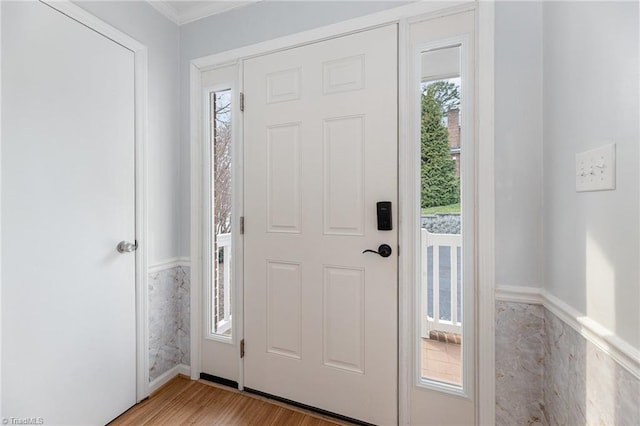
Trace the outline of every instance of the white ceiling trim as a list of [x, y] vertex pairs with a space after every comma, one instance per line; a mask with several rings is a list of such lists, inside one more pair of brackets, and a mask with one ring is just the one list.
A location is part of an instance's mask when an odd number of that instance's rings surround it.
[[191, 22], [210, 16], [221, 13], [256, 2], [256, 0], [252, 0], [250, 1], [244, 1], [222, 2], [221, 3], [215, 2], [203, 2], [202, 6], [195, 8], [188, 9], [179, 16], [179, 25], [185, 24]]
[[176, 1], [160, 0], [146, 0], [150, 5], [170, 20], [178, 25], [182, 25], [210, 16], [221, 13], [256, 2], [261, 0], [227, 1], [203, 1], [186, 8], [178, 9], [172, 5]]
[[151, 6], [170, 20], [175, 23], [179, 25], [179, 18], [177, 12], [168, 2], [164, 1], [152, 1], [150, 0], [146, 2]]

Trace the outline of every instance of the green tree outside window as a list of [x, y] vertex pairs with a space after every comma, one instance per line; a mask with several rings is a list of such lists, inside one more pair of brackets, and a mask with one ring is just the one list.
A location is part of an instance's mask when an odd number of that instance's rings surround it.
[[455, 162], [451, 156], [448, 141], [448, 131], [443, 122], [446, 112], [450, 109], [459, 108], [460, 99], [458, 86], [451, 82], [441, 80], [426, 85], [421, 97], [421, 157], [422, 161], [421, 172], [421, 207], [424, 208], [451, 205], [460, 202], [460, 181], [455, 172]]

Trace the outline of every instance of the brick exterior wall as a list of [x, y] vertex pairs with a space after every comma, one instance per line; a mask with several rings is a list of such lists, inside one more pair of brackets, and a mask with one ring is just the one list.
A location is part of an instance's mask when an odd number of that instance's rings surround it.
[[451, 150], [456, 149], [457, 151], [451, 154], [455, 161], [456, 169], [456, 175], [459, 176], [460, 174], [460, 154], [459, 150], [460, 146], [460, 138], [459, 109], [453, 109], [448, 111], [447, 115], [448, 133], [448, 143]]

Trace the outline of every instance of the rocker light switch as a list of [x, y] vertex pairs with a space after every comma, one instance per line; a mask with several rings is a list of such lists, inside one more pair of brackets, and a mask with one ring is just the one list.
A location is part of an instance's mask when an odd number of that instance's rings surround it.
[[577, 154], [576, 157], [576, 191], [580, 192], [610, 190], [615, 190], [615, 144], [611, 144], [596, 149]]

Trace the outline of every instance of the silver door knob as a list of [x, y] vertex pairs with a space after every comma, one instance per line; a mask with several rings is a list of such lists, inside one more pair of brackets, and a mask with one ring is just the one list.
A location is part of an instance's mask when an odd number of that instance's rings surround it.
[[135, 251], [138, 247], [137, 239], [134, 243], [132, 243], [125, 241], [121, 241], [117, 246], [117, 251], [120, 253], [129, 253]]

